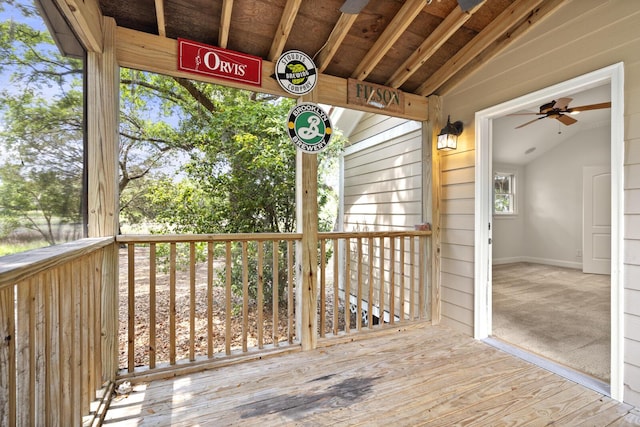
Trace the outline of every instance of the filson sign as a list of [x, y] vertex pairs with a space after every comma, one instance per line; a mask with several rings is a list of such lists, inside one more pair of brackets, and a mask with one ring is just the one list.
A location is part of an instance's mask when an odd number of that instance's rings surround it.
[[390, 112], [404, 113], [404, 96], [402, 91], [393, 88], [353, 79], [348, 79], [348, 87], [347, 100], [348, 104], [367, 106]]
[[186, 72], [239, 82], [256, 86], [261, 86], [262, 80], [262, 59], [258, 57], [203, 44], [201, 43], [178, 38], [178, 69]]

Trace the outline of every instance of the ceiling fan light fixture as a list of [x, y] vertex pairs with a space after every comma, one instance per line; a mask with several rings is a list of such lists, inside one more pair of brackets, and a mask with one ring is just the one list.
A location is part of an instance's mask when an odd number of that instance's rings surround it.
[[463, 129], [463, 124], [460, 120], [453, 123], [450, 122], [450, 116], [448, 116], [446, 127], [442, 128], [437, 138], [437, 149], [440, 150], [445, 150], [445, 151], [457, 149], [457, 140], [458, 136], [462, 133]]

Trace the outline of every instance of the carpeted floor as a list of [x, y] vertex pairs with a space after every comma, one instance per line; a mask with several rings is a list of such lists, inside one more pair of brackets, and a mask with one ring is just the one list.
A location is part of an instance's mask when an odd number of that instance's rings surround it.
[[515, 263], [493, 266], [493, 336], [509, 343], [607, 382], [610, 377], [610, 276], [585, 274], [578, 270], [530, 263]]

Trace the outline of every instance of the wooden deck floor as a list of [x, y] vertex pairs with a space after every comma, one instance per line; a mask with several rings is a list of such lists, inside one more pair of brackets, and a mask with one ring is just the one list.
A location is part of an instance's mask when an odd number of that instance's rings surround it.
[[378, 333], [363, 339], [303, 353], [299, 352], [137, 386], [128, 397], [112, 402], [105, 421], [108, 426], [161, 426], [294, 425], [315, 426], [338, 425], [418, 425], [441, 426], [463, 425], [494, 426], [511, 425], [607, 426], [640, 425], [640, 411], [549, 372], [447, 328], [423, 325], [400, 332], [392, 331]]

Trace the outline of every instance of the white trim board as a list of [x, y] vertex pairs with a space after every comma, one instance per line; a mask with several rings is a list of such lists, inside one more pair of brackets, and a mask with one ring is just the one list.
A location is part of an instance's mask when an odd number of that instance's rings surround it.
[[610, 83], [611, 97], [611, 182], [612, 190], [611, 211], [612, 215], [611, 246], [611, 379], [610, 387], [611, 397], [622, 402], [624, 391], [624, 284], [623, 280], [624, 228], [623, 160], [624, 152], [624, 70], [622, 62], [610, 66], [534, 92], [478, 112], [475, 116], [476, 135], [475, 206], [475, 244], [474, 323], [474, 335], [476, 339], [485, 339], [491, 334], [492, 328], [491, 266], [492, 258], [490, 245], [492, 216], [491, 202], [492, 134], [492, 120], [547, 101], [549, 98], [562, 96]]

